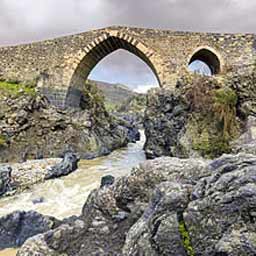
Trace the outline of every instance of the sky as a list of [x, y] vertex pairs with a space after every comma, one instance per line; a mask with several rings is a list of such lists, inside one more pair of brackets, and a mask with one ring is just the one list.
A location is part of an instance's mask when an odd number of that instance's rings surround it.
[[[256, 33], [256, 21], [255, 17], [256, 9], [256, 1], [250, 0], [128, 0], [124, 1], [118, 0], [0, 0], [0, 45], [10, 45], [46, 39], [64, 35], [72, 34], [113, 25], [120, 25], [153, 28], [187, 31], [230, 32], [245, 32]], [[157, 83], [156, 79], [150, 69], [141, 60], [127, 52], [119, 50], [108, 56], [99, 63], [91, 73], [91, 78], [95, 79], [121, 83], [130, 85], [138, 90], [144, 85], [153, 85]]]

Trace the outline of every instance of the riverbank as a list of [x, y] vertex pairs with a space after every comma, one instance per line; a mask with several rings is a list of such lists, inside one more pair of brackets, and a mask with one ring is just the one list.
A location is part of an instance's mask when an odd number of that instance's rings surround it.
[[[4, 216], [15, 211], [20, 210], [28, 211], [33, 210], [45, 215], [53, 216], [59, 219], [63, 219], [73, 215], [80, 215], [84, 204], [84, 202], [93, 189], [99, 188], [102, 176], [111, 175], [117, 178], [124, 175], [128, 175], [133, 167], [144, 161], [146, 159], [143, 149], [145, 138], [144, 134], [141, 130], [141, 140], [136, 143], [129, 143], [127, 147], [114, 151], [109, 155], [90, 160], [81, 160], [78, 165], [78, 169], [74, 172], [66, 176], [56, 179], [47, 181], [40, 184], [36, 184], [26, 191], [20, 194], [0, 199], [0, 217]], [[12, 256], [16, 255], [17, 249], [7, 249], [0, 252], [0, 256]]]
[[135, 141], [138, 135], [138, 131], [135, 126], [126, 121], [109, 114], [106, 110], [104, 104], [104, 100], [93, 86], [89, 85], [85, 85], [80, 108], [71, 108], [59, 109], [51, 105], [47, 99], [33, 88], [29, 88], [19, 89], [21, 85], [15, 84], [5, 83], [0, 88], [0, 162], [23, 162], [30, 159], [55, 158], [63, 156], [66, 151], [77, 152], [82, 159], [90, 159], [108, 154], [117, 149], [126, 146], [130, 141]]
[[100, 185], [101, 177], [107, 175], [111, 175], [117, 178], [118, 177], [129, 174], [132, 168], [146, 159], [144, 154], [143, 147], [146, 138], [141, 130], [141, 140], [136, 143], [129, 143], [127, 147], [122, 148], [113, 152], [109, 155], [90, 160], [81, 160], [78, 164], [78, 169], [74, 172], [66, 176], [56, 179], [48, 180], [43, 183], [34, 185], [28, 190], [13, 196], [0, 199], [0, 217], [17, 210], [22, 210], [26, 211], [33, 210], [46, 215], [50, 215], [62, 219], [74, 215], [79, 215], [85, 200], [91, 191]]

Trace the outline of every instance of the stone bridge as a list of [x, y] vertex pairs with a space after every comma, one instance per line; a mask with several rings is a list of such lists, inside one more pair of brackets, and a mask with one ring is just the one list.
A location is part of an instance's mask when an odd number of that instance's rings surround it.
[[208, 64], [214, 76], [219, 77], [224, 77], [229, 73], [253, 72], [253, 68], [256, 58], [256, 38], [254, 34], [229, 34], [182, 32], [178, 32], [167, 30], [121, 27], [110, 27], [106, 28], [34, 43], [0, 48], [0, 80], [12, 81], [36, 85], [48, 98], [52, 103], [60, 107], [69, 106], [78, 106], [80, 101], [81, 91], [85, 81], [92, 70], [99, 61], [112, 52], [118, 49], [124, 49], [134, 54], [143, 60], [152, 70], [156, 76], [159, 82], [159, 86], [164, 87], [175, 88], [177, 78], [188, 72], [188, 65], [194, 60], [201, 60]]

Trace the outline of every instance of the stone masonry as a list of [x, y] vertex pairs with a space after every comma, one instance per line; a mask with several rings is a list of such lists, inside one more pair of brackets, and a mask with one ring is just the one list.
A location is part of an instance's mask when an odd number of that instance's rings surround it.
[[256, 57], [256, 38], [254, 34], [230, 34], [183, 32], [178, 32], [167, 30], [121, 27], [109, 27], [106, 28], [58, 38], [29, 44], [5, 47], [0, 48], [0, 80], [12, 81], [36, 85], [38, 89], [44, 93], [52, 103], [60, 107], [71, 106], [77, 107], [80, 101], [81, 89], [85, 81], [92, 70], [99, 61], [112, 52], [118, 49], [125, 49], [142, 59], [152, 70], [156, 76], [159, 82], [159, 86], [164, 87], [174, 88], [178, 77], [188, 72], [188, 64], [192, 61], [196, 59], [202, 60], [208, 64], [216, 77], [222, 79], [228, 74], [237, 73], [252, 73]]

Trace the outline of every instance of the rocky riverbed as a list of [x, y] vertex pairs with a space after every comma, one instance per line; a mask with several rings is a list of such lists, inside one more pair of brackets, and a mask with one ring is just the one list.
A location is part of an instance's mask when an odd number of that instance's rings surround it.
[[225, 155], [212, 161], [200, 159], [183, 159], [164, 157], [145, 162], [133, 170], [130, 176], [118, 178], [115, 183], [92, 191], [83, 208], [82, 214], [61, 225], [55, 229], [28, 239], [16, 255], [22, 256], [33, 255], [118, 255], [235, 255], [255, 255], [256, 250], [255, 235], [255, 211], [256, 205], [255, 170], [256, 156], [248, 154], [239, 154], [237, 155]]
[[[146, 134], [145, 153], [148, 158], [157, 158], [141, 163], [130, 172], [130, 168], [145, 158], [135, 161], [129, 156], [127, 162], [118, 166], [118, 175], [113, 175], [111, 171], [113, 159], [110, 158], [111, 166], [107, 166], [104, 175], [99, 175], [100, 165], [90, 174], [95, 180], [91, 180], [80, 170], [76, 171], [79, 157], [88, 159], [107, 154], [116, 147], [138, 140], [140, 136], [131, 118], [114, 117], [105, 111], [96, 93], [90, 100], [91, 91], [84, 92], [86, 97], [81, 101], [81, 110], [57, 110], [47, 106], [40, 106], [34, 113], [39, 110], [40, 114], [32, 115], [28, 114], [29, 123], [51, 109], [54, 117], [57, 112], [58, 124], [56, 130], [43, 125], [48, 132], [47, 136], [58, 136], [61, 129], [68, 138], [67, 127], [71, 126], [75, 129], [73, 138], [61, 145], [68, 145], [68, 152], [63, 147], [60, 151], [52, 144], [47, 145], [47, 152], [53, 152], [53, 155], [62, 153], [63, 159], [54, 159], [50, 168], [38, 168], [38, 172], [30, 169], [19, 179], [15, 165], [2, 165], [0, 191], [4, 195], [16, 190], [29, 182], [29, 174], [33, 177], [30, 188], [33, 192], [33, 184], [43, 180], [47, 181], [43, 185], [46, 189], [53, 188], [62, 196], [45, 194], [45, 197], [38, 194], [37, 198], [28, 197], [35, 207], [31, 210], [31, 204], [22, 211], [18, 208], [12, 210], [0, 218], [0, 248], [21, 246], [16, 255], [21, 256], [34, 255], [63, 256], [104, 255], [128, 256], [139, 255], [151, 256], [170, 255], [235, 256], [256, 255], [255, 217], [256, 201], [256, 157], [255, 153], [256, 137], [255, 133], [256, 121], [253, 102], [254, 94], [248, 97], [233, 78], [225, 81], [196, 76], [180, 78], [176, 91], [165, 89], [152, 90], [147, 97], [147, 106], [143, 122]], [[25, 132], [20, 133], [24, 123], [15, 117], [10, 123], [15, 135], [13, 136], [5, 122], [2, 130], [7, 139], [2, 144], [3, 157], [14, 155], [11, 147], [21, 142], [17, 138], [29, 135]], [[60, 209], [69, 198], [79, 206], [79, 210], [69, 207], [71, 217], [53, 207], [52, 218], [45, 212], [39, 211], [40, 206], [51, 200]], [[78, 185], [72, 191], [81, 196], [77, 202], [76, 198], [61, 192], [67, 187], [74, 186], [72, 175], [77, 175]], [[90, 131], [90, 139], [85, 141], [82, 133]], [[24, 194], [17, 194], [16, 202], [28, 202], [20, 200]], [[80, 127], [81, 120], [86, 120], [86, 126]], [[73, 120], [65, 127], [67, 117]], [[66, 178], [48, 180], [69, 174]], [[57, 182], [61, 182], [62, 189], [58, 190]], [[82, 118], [90, 112], [90, 119]], [[52, 120], [47, 113], [45, 120]], [[27, 128], [31, 133], [36, 132], [31, 128]], [[30, 153], [26, 153], [25, 158], [31, 157]], [[26, 163], [18, 164], [24, 168]], [[30, 152], [39, 152], [33, 148]], [[92, 171], [88, 166], [85, 171]], [[62, 200], [61, 205], [56, 202]]]

